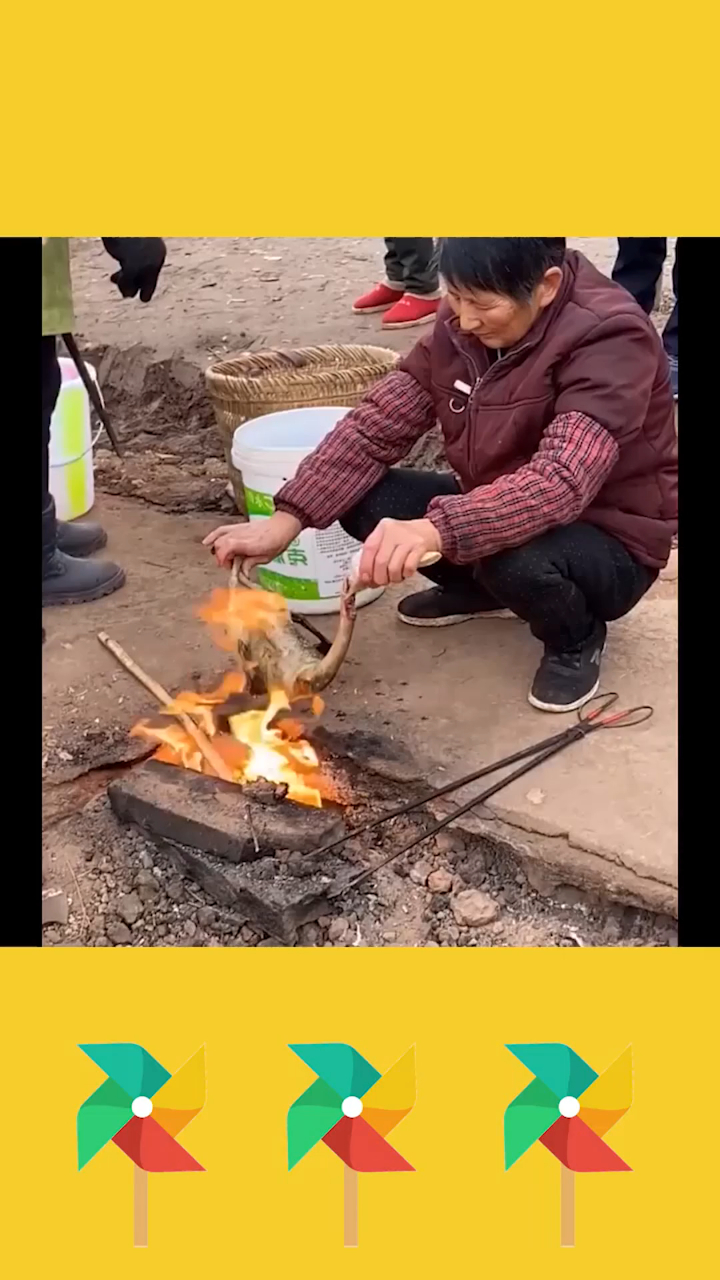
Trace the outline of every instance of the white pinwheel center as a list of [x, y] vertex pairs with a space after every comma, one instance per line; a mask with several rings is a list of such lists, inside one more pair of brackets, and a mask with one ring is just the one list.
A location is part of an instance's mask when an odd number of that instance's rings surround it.
[[572, 1118], [578, 1115], [581, 1108], [579, 1100], [573, 1096], [568, 1095], [559, 1100], [558, 1109], [561, 1115], [568, 1118]]
[[356, 1118], [363, 1112], [363, 1104], [360, 1098], [356, 1096], [348, 1096], [342, 1101], [341, 1108], [344, 1115], [351, 1118]]
[[132, 1100], [131, 1109], [134, 1115], [141, 1118], [146, 1118], [152, 1113], [153, 1107], [153, 1103], [149, 1097], [141, 1095]]

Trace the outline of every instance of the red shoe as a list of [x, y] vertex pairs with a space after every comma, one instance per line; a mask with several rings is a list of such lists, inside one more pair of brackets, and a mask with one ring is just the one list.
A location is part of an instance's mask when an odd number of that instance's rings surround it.
[[440, 306], [441, 298], [425, 298], [405, 293], [384, 315], [382, 323], [382, 328], [401, 328], [417, 326], [434, 320]]
[[393, 288], [384, 283], [380, 283], [367, 293], [356, 300], [352, 308], [353, 312], [367, 314], [375, 313], [387, 310], [403, 296], [402, 287]]

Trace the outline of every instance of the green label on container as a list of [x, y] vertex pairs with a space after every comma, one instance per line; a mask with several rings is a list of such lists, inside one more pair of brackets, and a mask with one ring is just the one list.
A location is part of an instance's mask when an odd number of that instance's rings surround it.
[[258, 568], [257, 574], [260, 585], [267, 590], [274, 591], [289, 599], [298, 600], [320, 600], [320, 595], [317, 581], [291, 577], [263, 568]]
[[267, 516], [272, 516], [275, 510], [272, 496], [246, 487], [244, 489], [248, 515]]

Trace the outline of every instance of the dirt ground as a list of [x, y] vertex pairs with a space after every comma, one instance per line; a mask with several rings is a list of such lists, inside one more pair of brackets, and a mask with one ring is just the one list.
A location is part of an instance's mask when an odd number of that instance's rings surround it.
[[[418, 330], [383, 333], [378, 316], [358, 317], [351, 312], [352, 301], [382, 274], [383, 241], [329, 239], [169, 239], [168, 258], [154, 299], [146, 306], [120, 298], [108, 278], [114, 266], [97, 239], [74, 242], [73, 267], [78, 334], [97, 367], [101, 385], [127, 451], [122, 466], [102, 440], [95, 456], [98, 488], [117, 496], [135, 496], [178, 514], [202, 510], [231, 514], [235, 506], [226, 493], [227, 471], [222, 445], [204, 385], [203, 370], [214, 361], [246, 351], [327, 343], [371, 343], [405, 352], [417, 338]], [[616, 248], [614, 239], [582, 239], [569, 242], [584, 252], [604, 271], [610, 272]], [[410, 458], [415, 465], [435, 466], [440, 453], [438, 434], [421, 442]], [[669, 255], [657, 321], [661, 325], [672, 304]]]
[[[148, 306], [122, 299], [108, 280], [115, 265], [96, 238], [73, 241], [73, 279], [78, 333], [91, 345], [112, 345], [125, 349], [137, 343], [151, 347], [158, 361], [178, 356], [201, 363], [243, 350], [333, 342], [373, 342], [404, 352], [417, 340], [418, 330], [382, 333], [379, 316], [359, 317], [350, 311], [354, 298], [382, 276], [382, 240], [329, 238], [303, 239], [168, 239], [168, 257], [154, 298]], [[569, 244], [585, 253], [600, 269], [610, 274], [616, 250], [614, 238], [570, 239]], [[673, 245], [670, 240], [661, 313], [668, 309]]]
[[[207, 362], [241, 350], [331, 342], [370, 342], [406, 350], [418, 332], [383, 335], [377, 317], [357, 319], [350, 303], [381, 272], [381, 240], [249, 240], [168, 240], [168, 262], [155, 299], [147, 307], [118, 298], [108, 280], [112, 265], [97, 240], [75, 241], [73, 261], [78, 338], [92, 351], [106, 397], [129, 453], [122, 466], [102, 447], [97, 454], [98, 515], [110, 531], [110, 550], [128, 571], [128, 586], [105, 602], [45, 613], [43, 760], [46, 889], [59, 889], [55, 921], [43, 933], [48, 945], [273, 945], [259, 931], [210, 903], [196, 886], [180, 878], [144, 838], [116, 822], [104, 794], [107, 780], [141, 751], [127, 730], [148, 708], [146, 694], [100, 649], [95, 632], [104, 627], [169, 688], [208, 686], [227, 664], [192, 615], [192, 603], [207, 594], [217, 577], [199, 543], [218, 513], [233, 513], [223, 453], [201, 377]], [[561, 881], [492, 847], [482, 838], [452, 831], [419, 849], [416, 860], [388, 870], [365, 892], [358, 891], [336, 916], [302, 927], [300, 942], [307, 945], [674, 945], [674, 922], [631, 906], [609, 905], [594, 892]], [[481, 928], [459, 922], [451, 903], [465, 889], [477, 890], [492, 900], [491, 919]], [[614, 240], [575, 241], [605, 270], [613, 264]], [[428, 889], [427, 877], [437, 869], [452, 875], [452, 885], [442, 893]], [[379, 783], [371, 787], [364, 804], [388, 802]], [[669, 269], [658, 324], [670, 307]]]

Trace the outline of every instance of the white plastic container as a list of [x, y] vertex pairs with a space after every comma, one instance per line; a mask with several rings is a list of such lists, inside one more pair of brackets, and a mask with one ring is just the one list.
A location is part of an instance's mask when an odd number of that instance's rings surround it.
[[[238, 427], [233, 436], [232, 463], [242, 474], [248, 515], [251, 521], [268, 518], [274, 511], [274, 496], [284, 484], [294, 476], [299, 465], [350, 410], [342, 407], [314, 407], [284, 411], [260, 417]], [[282, 556], [256, 570], [259, 584], [265, 589], [276, 591], [286, 599], [291, 612], [307, 615], [337, 613], [340, 607], [340, 590], [360, 545], [336, 523], [326, 530], [304, 530]], [[360, 607], [381, 596], [383, 588], [372, 588], [359, 592], [356, 603]]]
[[[59, 361], [62, 380], [60, 394], [51, 420], [49, 456], [49, 490], [55, 501], [57, 519], [69, 521], [85, 515], [92, 507], [94, 502], [93, 447], [89, 398], [72, 360], [60, 357]], [[87, 365], [90, 374], [97, 383], [94, 367]]]

